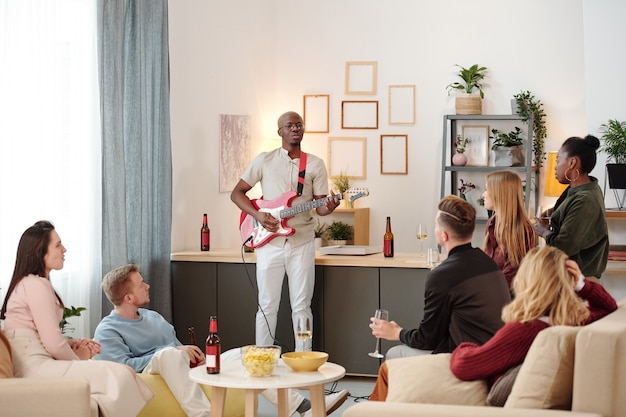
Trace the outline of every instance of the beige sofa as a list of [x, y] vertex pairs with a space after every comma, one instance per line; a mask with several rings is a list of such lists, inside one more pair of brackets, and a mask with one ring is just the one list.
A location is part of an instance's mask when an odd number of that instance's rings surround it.
[[542, 331], [533, 344], [524, 363], [521, 368], [504, 407], [491, 407], [486, 405], [487, 388], [483, 381], [467, 382], [459, 381], [451, 373], [447, 374], [441, 363], [445, 357], [433, 360], [429, 356], [425, 359], [406, 362], [401, 366], [389, 366], [389, 396], [386, 402], [365, 402], [352, 406], [344, 412], [343, 417], [377, 417], [381, 416], [416, 417], [488, 416], [509, 417], [515, 416], [576, 417], [626, 417], [626, 298], [619, 303], [618, 310], [598, 321], [583, 327], [556, 326]]
[[[56, 378], [52, 379], [26, 378], [19, 378], [13, 377], [12, 361], [9, 342], [0, 329], [0, 416], [7, 417], [39, 416], [54, 417], [98, 417], [99, 413], [96, 402], [91, 399], [89, 385], [85, 380]], [[141, 378], [148, 384], [155, 394], [153, 398], [141, 411], [138, 417], [182, 417], [186, 416], [166, 384], [160, 375], [140, 374]], [[244, 417], [245, 394], [243, 390], [235, 389], [228, 389], [226, 398], [225, 417]], [[210, 398], [210, 386], [201, 386], [206, 395]]]

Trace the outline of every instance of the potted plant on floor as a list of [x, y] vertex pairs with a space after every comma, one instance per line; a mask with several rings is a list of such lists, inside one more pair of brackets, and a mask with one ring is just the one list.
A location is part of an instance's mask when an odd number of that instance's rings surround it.
[[495, 153], [495, 166], [523, 166], [525, 162], [523, 145], [522, 130], [516, 126], [513, 130], [507, 133], [504, 133], [495, 128], [491, 130], [493, 135], [489, 138], [494, 140], [491, 148]]
[[326, 230], [326, 234], [328, 238], [330, 245], [346, 245], [350, 239], [352, 241], [353, 233], [353, 226], [343, 222], [339, 221], [333, 221]]
[[[606, 165], [609, 187], [614, 190], [622, 189], [626, 189], [626, 122], [610, 119], [608, 123], [600, 125], [601, 138], [604, 143], [600, 150], [604, 152], [607, 156], [607, 161]], [[624, 197], [620, 200], [616, 193], [616, 199], [620, 209], [623, 208]]]
[[528, 119], [532, 117], [532, 138], [533, 162], [537, 169], [541, 168], [545, 159], [544, 142], [547, 135], [546, 123], [545, 119], [546, 115], [541, 101], [535, 98], [533, 94], [527, 90], [514, 95], [512, 101], [513, 113], [518, 115], [528, 122]]
[[[462, 91], [464, 94], [455, 96], [455, 106], [456, 114], [462, 114], [466, 115], [475, 114], [482, 114], [482, 99], [484, 98], [483, 85], [483, 81], [486, 74], [487, 68], [476, 64], [467, 69], [457, 64], [455, 65], [460, 68], [458, 75], [463, 82], [453, 82], [447, 86], [448, 94], [454, 89]], [[473, 94], [474, 90], [478, 90], [478, 94]]]

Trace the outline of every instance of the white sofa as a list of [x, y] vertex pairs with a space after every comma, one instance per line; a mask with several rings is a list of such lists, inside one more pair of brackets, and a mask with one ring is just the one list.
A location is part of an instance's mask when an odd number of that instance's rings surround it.
[[[404, 367], [404, 377], [401, 373], [389, 374], [389, 394], [394, 401], [377, 402], [373, 401], [360, 403], [351, 407], [344, 412], [343, 417], [454, 417], [458, 416], [503, 417], [567, 417], [626, 417], [626, 298], [619, 303], [618, 310], [600, 320], [583, 327], [556, 326], [542, 331], [533, 344], [514, 384], [510, 395], [504, 407], [491, 407], [486, 405], [486, 385], [482, 388], [476, 384], [469, 389], [475, 391], [476, 396], [471, 403], [480, 405], [458, 404], [460, 396], [455, 394], [460, 386], [471, 383], [451, 379], [450, 375], [445, 376], [449, 382], [445, 384], [433, 380], [430, 384], [414, 383], [429, 372], [424, 366]], [[409, 401], [421, 393], [425, 399], [417, 403]], [[405, 380], [399, 385], [393, 383], [393, 376]], [[407, 385], [411, 386], [411, 390], [400, 390]]]

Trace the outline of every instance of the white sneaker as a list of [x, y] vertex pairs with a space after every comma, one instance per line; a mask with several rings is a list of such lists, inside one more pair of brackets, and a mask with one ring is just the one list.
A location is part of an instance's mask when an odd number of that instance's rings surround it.
[[[327, 395], [325, 397], [325, 407], [327, 416], [338, 409], [346, 400], [350, 394], [347, 390], [341, 390], [341, 391]], [[301, 417], [312, 417], [312, 411], [310, 408], [309, 410], [301, 414]]]

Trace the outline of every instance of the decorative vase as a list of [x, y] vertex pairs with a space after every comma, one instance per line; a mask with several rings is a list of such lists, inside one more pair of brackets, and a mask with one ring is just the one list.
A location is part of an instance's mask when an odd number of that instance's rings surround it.
[[322, 237], [316, 237], [314, 241], [315, 249], [317, 252], [322, 247], [323, 239]]
[[482, 114], [482, 98], [477, 94], [472, 94], [470, 95], [460, 95], [455, 97], [455, 110], [457, 115], [478, 115]]
[[335, 245], [343, 246], [347, 245], [347, 240], [329, 240], [329, 245], [332, 246], [337, 246]]
[[452, 164], [456, 166], [464, 166], [466, 165], [468, 161], [467, 156], [463, 153], [458, 153], [458, 152], [453, 155], [452, 160]]
[[503, 166], [508, 167], [523, 166], [525, 162], [524, 150], [522, 146], [515, 146], [509, 147], [499, 146], [494, 150], [495, 158], [494, 166]]

